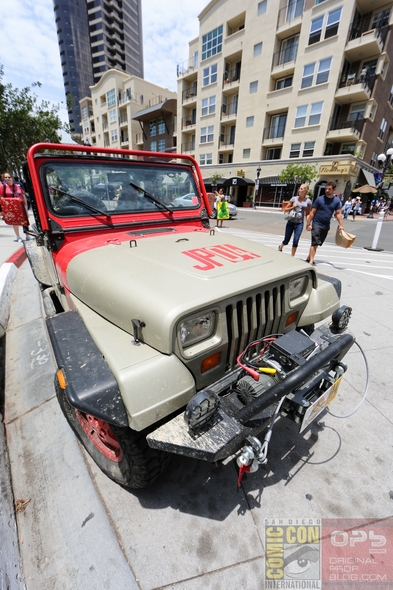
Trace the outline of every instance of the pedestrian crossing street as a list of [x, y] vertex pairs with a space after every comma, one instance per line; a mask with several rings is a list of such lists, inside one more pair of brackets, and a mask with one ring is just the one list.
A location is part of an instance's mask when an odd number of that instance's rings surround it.
[[[353, 246], [349, 249], [344, 249], [337, 246], [333, 243], [325, 242], [325, 244], [317, 250], [317, 254], [315, 259], [317, 271], [327, 273], [330, 268], [330, 274], [334, 274], [333, 271], [344, 272], [348, 271], [377, 278], [381, 278], [393, 280], [393, 253], [384, 251], [380, 252], [376, 252]], [[247, 230], [232, 228], [220, 228], [221, 232], [257, 242], [277, 250], [282, 238], [280, 235], [270, 234]], [[309, 251], [310, 242], [310, 238], [306, 239], [300, 239], [296, 255], [296, 258], [306, 259]], [[284, 248], [283, 255], [290, 255], [291, 249], [290, 244]]]

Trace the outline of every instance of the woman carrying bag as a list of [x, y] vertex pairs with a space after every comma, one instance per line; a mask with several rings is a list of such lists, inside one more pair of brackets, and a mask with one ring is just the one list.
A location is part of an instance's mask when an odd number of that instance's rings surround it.
[[293, 234], [292, 250], [291, 255], [295, 256], [301, 234], [303, 230], [304, 222], [304, 214], [306, 216], [310, 213], [312, 202], [307, 196], [309, 188], [308, 184], [302, 184], [299, 189], [298, 195], [291, 198], [284, 211], [288, 220], [285, 229], [285, 236], [283, 242], [278, 246], [278, 250], [282, 252], [285, 245], [289, 244], [289, 243]]

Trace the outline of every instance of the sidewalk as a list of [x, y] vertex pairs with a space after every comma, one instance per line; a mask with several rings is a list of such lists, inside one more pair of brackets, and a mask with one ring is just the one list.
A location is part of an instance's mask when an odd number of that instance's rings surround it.
[[[4, 380], [3, 369], [1, 365], [0, 370], [0, 481], [1, 485], [0, 506], [0, 537], [1, 541], [0, 562], [0, 588], [6, 588], [12, 590], [19, 590], [25, 587], [22, 578], [20, 563], [19, 545], [15, 517], [14, 499], [10, 474], [10, 465], [2, 414], [2, 385]], [[0, 345], [1, 359], [5, 354], [5, 344], [3, 338], [7, 326], [10, 310], [13, 287], [17, 275], [18, 269], [26, 258], [23, 244], [14, 241], [15, 237], [13, 228], [0, 221]]]

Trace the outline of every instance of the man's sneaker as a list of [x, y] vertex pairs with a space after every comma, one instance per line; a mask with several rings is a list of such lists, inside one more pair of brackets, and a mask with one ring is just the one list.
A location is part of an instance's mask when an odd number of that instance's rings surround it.
[[21, 237], [20, 236], [18, 237], [13, 241], [18, 242], [22, 242], [23, 241]]

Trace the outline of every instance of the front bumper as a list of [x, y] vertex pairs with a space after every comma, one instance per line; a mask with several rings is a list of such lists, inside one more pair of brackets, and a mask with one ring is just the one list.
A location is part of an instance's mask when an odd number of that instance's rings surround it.
[[329, 373], [343, 374], [341, 360], [352, 346], [354, 339], [349, 333], [329, 337], [320, 351], [288, 373], [284, 379], [246, 405], [240, 402], [236, 393], [236, 384], [244, 370], [238, 369], [205, 390], [206, 395], [215, 396], [219, 399], [219, 404], [210, 421], [198, 431], [191, 430], [186, 422], [183, 414], [177, 416], [147, 436], [148, 445], [154, 448], [212, 462], [222, 460], [238, 451], [247, 437], [257, 435], [267, 427], [275, 413], [278, 403], [286, 397], [286, 414], [291, 413], [296, 422], [303, 409], [307, 395], [298, 393], [312, 388], [320, 398], [324, 392], [321, 383], [333, 385], [336, 377]]

